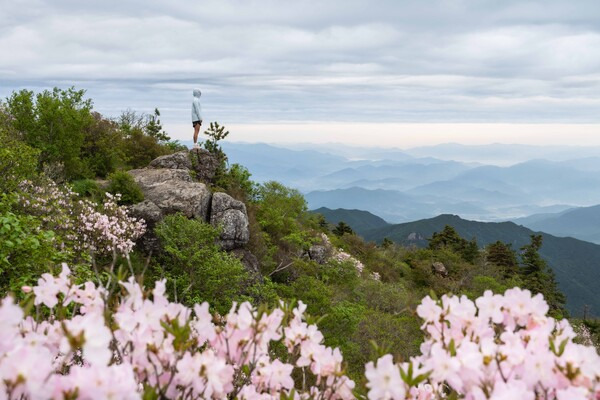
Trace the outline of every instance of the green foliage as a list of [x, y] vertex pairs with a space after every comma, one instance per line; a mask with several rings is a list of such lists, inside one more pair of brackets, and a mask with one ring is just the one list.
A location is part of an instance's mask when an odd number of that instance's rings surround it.
[[486, 248], [486, 257], [487, 261], [496, 265], [502, 269], [503, 275], [507, 278], [514, 276], [518, 273], [518, 263], [516, 253], [512, 248], [510, 244], [506, 244], [500, 241], [495, 241], [497, 242], [489, 244]]
[[93, 119], [91, 115], [92, 101], [84, 98], [85, 91], [72, 88], [66, 90], [55, 88], [51, 91], [46, 90], [36, 95], [31, 91], [23, 90], [14, 93], [7, 99], [8, 111], [13, 117], [13, 127], [19, 131], [27, 144], [40, 150], [40, 161], [41, 165], [58, 163], [64, 165], [64, 171], [67, 178], [74, 178], [86, 175], [85, 166], [80, 159], [81, 150], [84, 140], [84, 132], [92, 123]]
[[394, 242], [390, 239], [386, 237], [385, 237], [382, 242], [381, 246], [382, 248], [387, 249], [393, 246]]
[[105, 118], [100, 114], [96, 112], [92, 112], [92, 122], [85, 131], [84, 140], [81, 151], [81, 156], [85, 163], [90, 176], [103, 178], [118, 169], [126, 166], [125, 140], [122, 131], [116, 122]]
[[167, 287], [173, 297], [188, 305], [208, 301], [215, 310], [225, 315], [232, 305], [232, 301], [242, 301], [248, 299], [244, 294], [245, 283], [248, 279], [248, 274], [238, 259], [221, 250], [216, 243], [219, 233], [214, 227], [198, 220], [189, 219], [181, 214], [167, 216], [154, 230], [163, 247], [163, 253], [160, 257], [162, 268], [155, 271], [156, 275], [161, 275], [167, 278]]
[[33, 148], [21, 141], [15, 138], [14, 133], [10, 131], [6, 125], [3, 126], [0, 121], [0, 192], [4, 193], [13, 192], [21, 181], [35, 179], [38, 164], [39, 150]]
[[56, 178], [65, 178], [69, 180], [80, 178], [105, 177], [116, 170], [127, 167], [136, 168], [143, 167], [156, 157], [186, 148], [177, 142], [171, 142], [160, 121], [160, 112], [156, 108], [153, 114], [139, 114], [131, 110], [125, 111], [116, 122], [103, 117], [98, 113], [92, 111], [92, 101], [85, 98], [85, 90], [55, 88], [37, 94], [27, 90], [15, 92], [7, 99], [6, 110], [2, 112], [8, 116], [0, 118], [0, 132], [5, 124], [9, 126], [13, 138], [21, 140], [30, 146], [40, 151], [38, 167], [42, 170], [52, 171]]
[[522, 266], [521, 270], [523, 278], [523, 287], [529, 289], [533, 293], [542, 293], [550, 308], [549, 314], [558, 319], [565, 317], [567, 312], [564, 306], [566, 299], [558, 288], [553, 271], [549, 269], [546, 263], [540, 256], [539, 251], [543, 243], [542, 235], [531, 235], [531, 244], [521, 247], [521, 262]]
[[211, 122], [208, 129], [203, 133], [209, 137], [203, 144], [204, 148], [212, 154], [218, 160], [218, 166], [214, 178], [216, 182], [220, 182], [226, 173], [227, 169], [227, 156], [220, 146], [219, 142], [224, 139], [229, 135], [229, 131], [226, 131], [224, 126], [220, 126], [218, 122]]
[[144, 125], [129, 125], [131, 117], [123, 117], [121, 123], [120, 127], [124, 134], [123, 151], [125, 155], [125, 161], [128, 167], [133, 168], [141, 168], [146, 166], [154, 159], [160, 156], [168, 154], [171, 152], [168, 147], [161, 144], [156, 137], [149, 136], [145, 131]]
[[163, 130], [161, 122], [159, 118], [160, 114], [158, 108], [155, 108], [154, 113], [147, 116], [145, 127], [145, 131], [147, 135], [156, 139], [161, 142], [167, 142], [171, 140], [167, 133]]
[[144, 197], [141, 189], [134, 180], [133, 177], [124, 171], [118, 171], [109, 175], [109, 184], [107, 190], [109, 193], [122, 195], [119, 201], [119, 204], [134, 204], [143, 201]]
[[473, 238], [470, 242], [460, 236], [452, 226], [446, 225], [441, 233], [434, 232], [429, 242], [429, 248], [433, 250], [447, 248], [461, 255], [464, 260], [468, 262], [474, 262], [479, 254], [478, 246], [476, 240]]
[[263, 230], [274, 240], [281, 240], [286, 237], [301, 230], [302, 222], [306, 218], [307, 206], [303, 196], [299, 191], [287, 187], [277, 182], [271, 181], [260, 185], [257, 189], [256, 200], [259, 204], [257, 215], [258, 222]]
[[246, 168], [239, 164], [235, 163], [228, 168], [225, 173], [220, 176], [218, 181], [215, 182], [216, 186], [222, 187], [232, 196], [246, 202], [254, 197], [256, 189], [256, 184], [251, 179], [251, 174]]
[[0, 295], [10, 291], [20, 296], [22, 286], [34, 284], [42, 273], [48, 271], [51, 266], [62, 259], [59, 252], [54, 248], [53, 243], [55, 237], [52, 231], [43, 230], [35, 217], [26, 215], [20, 215], [11, 211], [10, 201], [7, 197], [3, 197], [0, 203]]
[[97, 182], [91, 179], [84, 179], [80, 180], [77, 180], [72, 183], [72, 187], [73, 191], [82, 197], [86, 197], [91, 198], [95, 200], [100, 200], [104, 192], [99, 186]]
[[347, 234], [351, 235], [355, 233], [354, 232], [351, 227], [344, 222], [345, 221], [340, 221], [332, 231], [335, 235], [340, 236], [344, 236], [342, 235]]

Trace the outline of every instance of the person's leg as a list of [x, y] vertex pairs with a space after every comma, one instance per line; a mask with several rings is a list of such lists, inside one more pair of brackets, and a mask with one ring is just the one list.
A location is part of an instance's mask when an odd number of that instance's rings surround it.
[[201, 125], [200, 124], [196, 124], [194, 127], [194, 135], [193, 140], [194, 144], [197, 144], [198, 137]]

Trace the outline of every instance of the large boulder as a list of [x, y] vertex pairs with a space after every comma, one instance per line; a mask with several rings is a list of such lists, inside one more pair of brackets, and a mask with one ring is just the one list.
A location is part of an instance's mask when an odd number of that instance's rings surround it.
[[158, 207], [163, 215], [166, 215], [180, 212], [189, 218], [198, 218], [204, 220], [208, 220], [208, 212], [211, 199], [211, 193], [204, 183], [194, 182], [190, 176], [189, 171], [181, 169], [157, 169], [145, 168], [128, 171], [142, 190], [145, 199], [150, 201]]
[[156, 224], [162, 220], [163, 216], [162, 210], [153, 202], [149, 200], [145, 200], [130, 207], [130, 213], [133, 217], [144, 219], [148, 227], [149, 228], [153, 228]]
[[167, 155], [161, 156], [153, 160], [149, 165], [150, 168], [177, 169], [192, 170], [192, 164], [189, 152], [186, 150], [175, 153]]
[[225, 193], [214, 193], [212, 197], [211, 208], [210, 223], [214, 226], [221, 227], [222, 231], [219, 239], [219, 243], [222, 248], [226, 250], [230, 250], [244, 246], [249, 240], [249, 225], [246, 208], [243, 202], [234, 199]]
[[219, 164], [217, 158], [205, 149], [195, 148], [189, 151], [189, 158], [191, 162], [191, 168], [195, 173], [197, 179], [203, 182], [212, 182], [216, 174]]
[[325, 264], [328, 260], [331, 255], [330, 249], [323, 245], [316, 244], [309, 247], [308, 254], [309, 258], [319, 264]]
[[154, 233], [154, 227], [163, 219], [163, 212], [155, 203], [149, 200], [145, 200], [141, 202], [130, 206], [129, 211], [132, 216], [143, 219], [147, 225], [146, 233], [142, 237], [138, 239], [137, 244], [147, 254], [156, 253], [160, 251], [160, 244], [158, 239]]
[[433, 273], [440, 276], [444, 277], [448, 277], [448, 272], [445, 266], [442, 262], [433, 262], [431, 268]]

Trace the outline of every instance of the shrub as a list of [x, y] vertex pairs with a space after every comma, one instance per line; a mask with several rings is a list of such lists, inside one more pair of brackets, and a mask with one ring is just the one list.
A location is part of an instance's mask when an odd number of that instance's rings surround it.
[[162, 270], [155, 272], [167, 278], [167, 286], [176, 298], [184, 303], [190, 305], [204, 301], [209, 301], [218, 312], [225, 314], [231, 306], [233, 301], [238, 301], [246, 299], [244, 295], [244, 285], [248, 279], [248, 273], [238, 259], [221, 250], [216, 243], [219, 233], [214, 227], [199, 220], [189, 219], [180, 214], [167, 216], [155, 229], [155, 233], [159, 239], [163, 250], [161, 257]]
[[9, 131], [8, 127], [0, 125], [0, 192], [7, 193], [15, 190], [21, 181], [34, 179], [37, 173], [39, 150], [33, 148], [12, 136], [16, 133]]
[[97, 182], [91, 179], [83, 179], [81, 180], [77, 180], [72, 183], [72, 188], [75, 193], [82, 197], [91, 198], [94, 200], [100, 200], [104, 192], [99, 186]]
[[84, 99], [85, 91], [72, 88], [64, 90], [55, 88], [51, 91], [46, 90], [35, 95], [32, 91], [23, 90], [13, 93], [8, 99], [7, 103], [9, 112], [13, 118], [12, 125], [22, 136], [27, 144], [40, 150], [40, 161], [42, 165], [47, 163], [51, 164], [58, 163], [64, 165], [66, 177], [70, 179], [84, 176], [88, 173], [80, 157], [82, 147], [84, 140], [84, 131], [88, 129], [93, 120], [91, 113], [92, 103], [90, 99]]
[[122, 195], [121, 196], [118, 204], [124, 204], [126, 205], [138, 203], [144, 200], [144, 197], [140, 187], [136, 183], [131, 175], [124, 171], [118, 171], [109, 175], [109, 184], [107, 190], [109, 193]]
[[41, 229], [40, 223], [33, 216], [19, 215], [10, 211], [6, 197], [0, 206], [0, 294], [9, 291], [21, 295], [20, 287], [33, 284], [42, 273], [48, 271], [56, 263], [64, 259], [54, 245], [55, 236], [53, 232]]

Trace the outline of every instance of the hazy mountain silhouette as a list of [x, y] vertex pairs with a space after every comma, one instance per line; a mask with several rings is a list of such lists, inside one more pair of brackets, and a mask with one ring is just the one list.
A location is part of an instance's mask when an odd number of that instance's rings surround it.
[[558, 213], [539, 214], [524, 218], [514, 220], [514, 222], [534, 230], [540, 230], [558, 236], [570, 236], [579, 239], [595, 243], [600, 244], [600, 205], [571, 209]]

